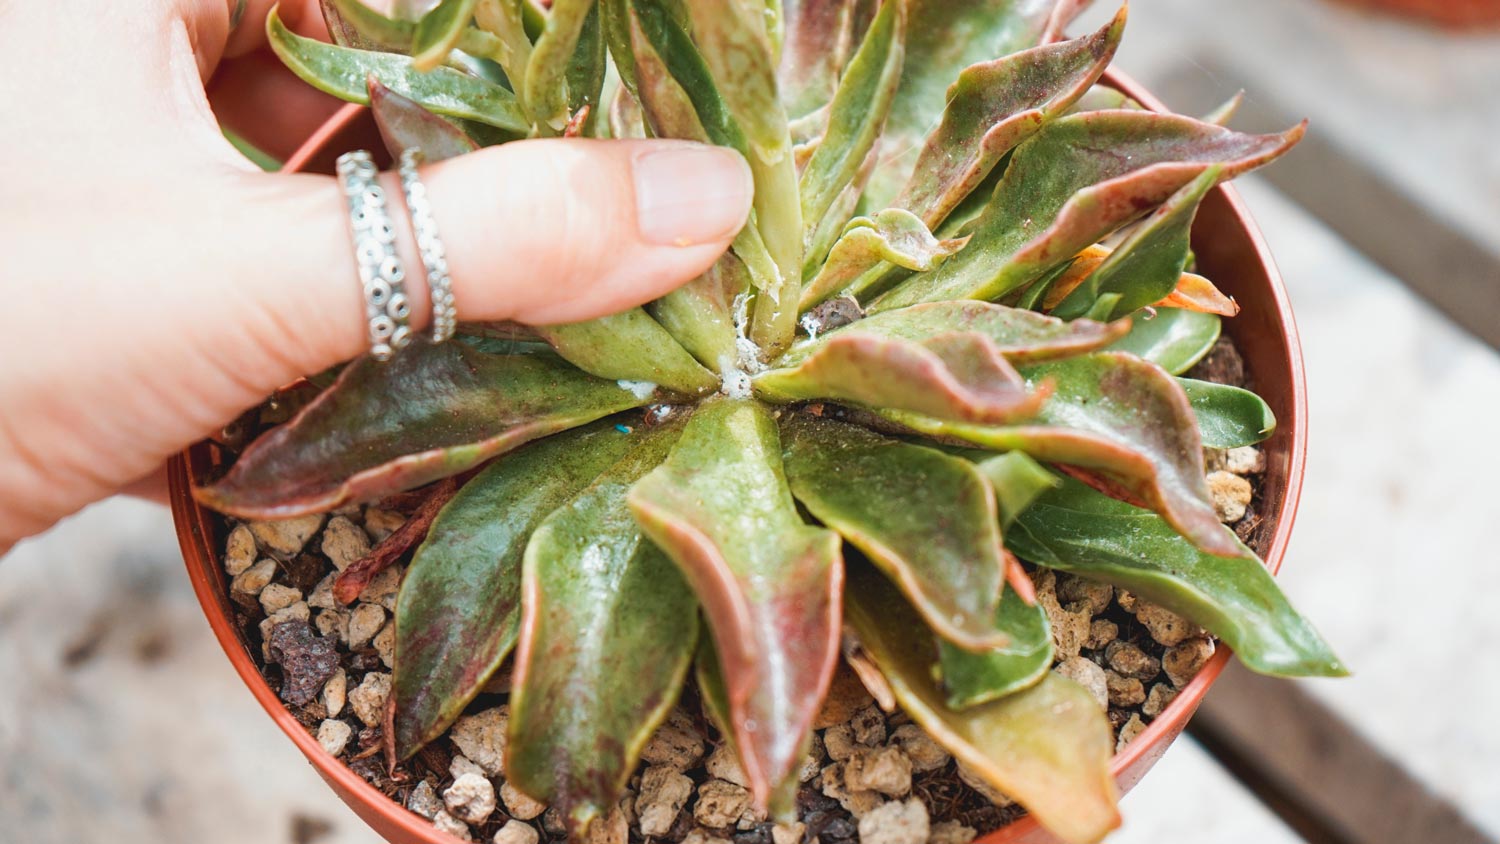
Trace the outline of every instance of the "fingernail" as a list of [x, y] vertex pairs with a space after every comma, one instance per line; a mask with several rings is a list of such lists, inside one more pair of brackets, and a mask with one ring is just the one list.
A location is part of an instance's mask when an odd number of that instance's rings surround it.
[[644, 241], [657, 245], [685, 246], [725, 240], [735, 235], [745, 222], [753, 193], [753, 182], [748, 166], [740, 155], [733, 150], [711, 146], [682, 143], [657, 145], [638, 154], [633, 164], [639, 230]]

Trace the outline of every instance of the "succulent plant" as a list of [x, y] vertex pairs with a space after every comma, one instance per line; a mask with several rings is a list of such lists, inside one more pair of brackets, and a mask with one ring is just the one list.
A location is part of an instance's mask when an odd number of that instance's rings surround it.
[[417, 144], [433, 159], [530, 136], [677, 137], [734, 147], [749, 161], [757, 189], [751, 220], [710, 272], [645, 307], [588, 323], [555, 326], [465, 325], [457, 342], [414, 345], [387, 363], [356, 360], [291, 421], [262, 435], [199, 500], [239, 518], [281, 518], [381, 499], [442, 480], [403, 533], [339, 578], [346, 601], [372, 572], [420, 540], [399, 594], [389, 752], [405, 759], [445, 731], [508, 658], [514, 660], [506, 771], [512, 785], [561, 809], [576, 835], [617, 802], [648, 740], [694, 671], [703, 700], [741, 760], [759, 807], [786, 814], [814, 719], [846, 642], [875, 682], [954, 755], [1068, 841], [1095, 841], [1117, 824], [1109, 723], [1087, 690], [1050, 672], [1053, 642], [1020, 560], [1112, 583], [1184, 615], [1230, 645], [1250, 669], [1278, 675], [1339, 675], [1344, 669], [1256, 558], [1214, 514], [1202, 449], [1262, 441], [1275, 424], [1267, 405], [1247, 390], [1179, 378], [1212, 344], [1233, 302], [1191, 272], [1188, 234], [1200, 201], [1215, 184], [1279, 157], [1303, 130], [1261, 136], [1143, 108], [1098, 83], [1122, 36], [1125, 10], [1094, 34], [1065, 41], [1059, 31], [1081, 3], [1047, 0], [446, 0], [385, 18], [353, 0], [326, 0], [333, 45], [294, 36], [272, 15], [268, 33], [283, 61], [315, 87], [371, 106], [393, 151]]

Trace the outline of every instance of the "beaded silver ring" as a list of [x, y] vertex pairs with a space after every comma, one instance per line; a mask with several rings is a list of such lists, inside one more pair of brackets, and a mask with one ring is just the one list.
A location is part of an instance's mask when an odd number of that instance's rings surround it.
[[434, 343], [449, 340], [457, 330], [457, 315], [445, 251], [428, 199], [425, 186], [419, 179], [418, 167], [425, 159], [419, 148], [406, 148], [400, 157], [398, 170], [412, 227], [426, 275], [430, 296], [432, 315], [431, 338]]
[[385, 195], [378, 181], [378, 172], [367, 150], [344, 153], [336, 160], [336, 170], [348, 207], [358, 270], [366, 302], [367, 331], [370, 356], [382, 362], [410, 343], [411, 337], [409, 322], [410, 306], [404, 287], [405, 273], [395, 247], [395, 231], [388, 213]]

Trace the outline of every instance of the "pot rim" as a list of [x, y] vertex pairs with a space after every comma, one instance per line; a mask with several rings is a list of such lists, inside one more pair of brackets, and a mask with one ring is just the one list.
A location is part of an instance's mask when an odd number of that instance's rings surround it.
[[[267, 684], [228, 616], [222, 611], [209, 577], [219, 575], [209, 511], [196, 503], [191, 494], [189, 463], [194, 459], [190, 450], [171, 458], [168, 468], [171, 510], [192, 586], [216, 638], [251, 693], [325, 780], [343, 795], [357, 797], [365, 811], [356, 811], [369, 823], [367, 812], [416, 840], [444, 844], [455, 840], [360, 777], [341, 760], [326, 753], [312, 734], [297, 721]], [[1287, 349], [1290, 418], [1280, 421], [1289, 436], [1286, 488], [1275, 509], [1274, 529], [1262, 558], [1273, 574], [1279, 572], [1292, 532], [1301, 494], [1307, 443], [1306, 383], [1299, 337], [1287, 291], [1266, 242], [1234, 187], [1223, 183], [1214, 189], [1221, 192], [1234, 223], [1244, 231], [1267, 278], [1273, 309]], [[1162, 753], [1186, 723], [1231, 657], [1230, 647], [1220, 642], [1212, 658], [1141, 735], [1112, 757], [1110, 773], [1119, 782], [1151, 753]], [[284, 165], [283, 172], [298, 172], [337, 136], [363, 117], [367, 107], [349, 103], [318, 128]], [[977, 844], [1026, 840], [1043, 833], [1036, 819], [1029, 815], [978, 838]], [[1122, 72], [1110, 69], [1103, 80], [1154, 111], [1166, 111], [1165, 106]], [[212, 564], [195, 566], [194, 559]]]

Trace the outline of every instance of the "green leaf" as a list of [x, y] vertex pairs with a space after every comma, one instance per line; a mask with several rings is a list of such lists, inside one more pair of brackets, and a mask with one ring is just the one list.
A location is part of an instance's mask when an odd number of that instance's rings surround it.
[[674, 705], [691, 662], [698, 634], [698, 608], [692, 592], [673, 562], [643, 536], [625, 503], [630, 486], [662, 461], [681, 432], [680, 423], [637, 431], [633, 449], [572, 501], [559, 508], [538, 527], [526, 549], [523, 580], [524, 610], [513, 681], [506, 779], [529, 795], [556, 807], [577, 835], [593, 820], [608, 813], [620, 797], [639, 759], [641, 750]]
[[1276, 426], [1275, 416], [1267, 404], [1257, 395], [1241, 388], [1180, 377], [1179, 382], [1187, 395], [1197, 419], [1197, 423], [1205, 447], [1224, 449], [1250, 445], [1261, 442], [1270, 437]]
[[1114, 747], [1109, 724], [1092, 694], [1078, 684], [1049, 672], [1033, 687], [984, 704], [955, 711], [947, 706], [944, 692], [934, 678], [935, 642], [917, 615], [894, 588], [867, 566], [850, 566], [846, 616], [866, 650], [886, 678], [900, 706], [939, 743], [992, 786], [1021, 804], [1050, 832], [1069, 842], [1095, 842], [1119, 824], [1116, 789], [1108, 770]]
[[414, 101], [390, 90], [371, 75], [367, 82], [370, 106], [382, 138], [394, 158], [399, 158], [406, 149], [413, 148], [420, 149], [426, 161], [435, 162], [459, 156], [478, 149], [478, 145], [456, 125], [433, 114]]
[[911, 177], [892, 204], [912, 211], [929, 226], [938, 226], [959, 203], [983, 182], [1004, 154], [1041, 128], [1048, 120], [1061, 115], [1099, 78], [1115, 53], [1123, 32], [1126, 12], [1123, 6], [1112, 22], [1090, 36], [1045, 46], [967, 67], [951, 86], [941, 123], [926, 139]]
[[998, 506], [1002, 528], [1006, 528], [1028, 507], [1044, 493], [1058, 485], [1058, 478], [1035, 460], [1023, 452], [1016, 451], [998, 455], [987, 455], [982, 452], [970, 452], [969, 456], [976, 458], [976, 467], [992, 486]]
[[978, 653], [963, 649], [943, 640], [938, 643], [939, 652], [938, 673], [946, 693], [945, 702], [949, 709], [959, 710], [1000, 699], [1035, 685], [1045, 677], [1052, 667], [1054, 648], [1049, 622], [1040, 604], [1027, 605], [1015, 590], [1007, 590], [990, 622], [993, 629], [1010, 640], [1007, 645]]
[[414, 39], [416, 26], [415, 22], [388, 17], [377, 12], [361, 0], [321, 0], [325, 21], [336, 45], [353, 49], [398, 52], [409, 52]]
[[464, 30], [472, 21], [477, 0], [443, 0], [421, 17], [415, 28], [411, 50], [412, 66], [419, 71], [429, 71], [441, 65], [458, 42]]
[[[670, 77], [685, 93], [692, 105], [708, 140], [714, 144], [732, 147], [748, 157], [751, 149], [744, 133], [736, 122], [719, 91], [708, 65], [692, 40], [661, 0], [631, 0], [636, 73], [642, 73], [642, 47], [648, 45]], [[649, 115], [651, 106], [643, 89], [639, 94]]]
[[973, 225], [973, 238], [966, 248], [935, 271], [914, 276], [873, 303], [873, 310], [887, 310], [920, 302], [962, 298], [995, 299], [1038, 278], [1170, 196], [1216, 165], [1219, 179], [1229, 179], [1277, 158], [1302, 137], [1302, 125], [1279, 135], [1247, 135], [1180, 116], [1144, 112], [1108, 111], [1081, 113], [1053, 120], [1017, 148], [987, 207]]
[[577, 130], [585, 137], [593, 137], [603, 109], [602, 95], [608, 68], [608, 59], [600, 11], [596, 5], [586, 16], [578, 37], [576, 46], [565, 75], [567, 85], [570, 122], [578, 117], [586, 107], [589, 111]]
[[[1192, 620], [1228, 644], [1246, 666], [1258, 672], [1282, 676], [1343, 676], [1348, 672], [1310, 623], [1291, 606], [1261, 562], [1242, 545], [1242, 555], [1228, 558], [1207, 555], [1184, 540], [1157, 515], [1107, 497], [1075, 481], [1065, 480], [1060, 488], [1048, 494], [1021, 515], [1007, 536], [1007, 544], [1019, 555], [1035, 563], [1110, 583]], [[1220, 526], [1227, 542], [1236, 542], [1231, 531]]]
[[628, 311], [580, 323], [535, 327], [536, 331], [554, 347], [560, 355], [584, 371], [600, 377], [662, 386], [681, 393], [698, 394], [716, 389], [718, 381], [714, 374], [703, 367], [658, 323], [640, 307]]
[[1109, 347], [1113, 351], [1127, 352], [1157, 364], [1173, 374], [1181, 374], [1197, 363], [1213, 346], [1221, 332], [1221, 321], [1217, 315], [1176, 308], [1155, 308], [1154, 312], [1142, 311], [1131, 315], [1132, 326], [1129, 333]]
[[802, 219], [809, 234], [819, 225], [837, 198], [852, 181], [880, 134], [900, 81], [906, 34], [905, 4], [901, 1], [883, 4], [864, 41], [847, 68], [831, 104], [827, 131], [801, 175]]
[[754, 157], [768, 164], [780, 162], [790, 154], [790, 144], [785, 111], [779, 98], [774, 63], [763, 19], [764, 7], [760, 0], [693, 0], [686, 5], [691, 15], [694, 38], [730, 111], [747, 136]]
[[815, 340], [811, 353], [795, 364], [766, 371], [753, 377], [754, 394], [765, 400], [780, 403], [819, 399], [845, 402], [873, 409], [900, 410], [945, 420], [1000, 424], [1024, 420], [1035, 416], [1047, 395], [1046, 388], [1031, 393], [993, 341], [979, 332], [942, 334], [925, 340], [911, 340], [858, 331], [858, 323]]
[[1201, 200], [1220, 179], [1220, 167], [1214, 166], [1206, 169], [1196, 178], [1174, 194], [1146, 220], [1130, 231], [1129, 236], [1052, 311], [1056, 315], [1067, 320], [1087, 313], [1105, 296], [1116, 293], [1119, 298], [1110, 311], [1109, 316], [1125, 316], [1169, 296], [1175, 289], [1189, 260], [1191, 228]]
[[418, 339], [384, 364], [364, 357], [345, 368], [334, 385], [311, 402], [292, 421], [268, 432], [251, 445], [220, 481], [194, 491], [199, 501], [221, 512], [253, 519], [279, 518], [330, 510], [351, 502], [372, 500], [458, 473], [527, 442], [644, 404], [647, 400], [611, 382], [591, 377], [551, 354], [489, 355], [458, 342], [432, 345]]
[[753, 401], [713, 398], [699, 405], [666, 463], [637, 483], [628, 500], [645, 533], [681, 567], [705, 610], [724, 672], [735, 744], [758, 804], [764, 808], [782, 783], [793, 776], [837, 660], [840, 635], [842, 562], [837, 534], [804, 524], [784, 478], [776, 422], [768, 408]]
[[561, 132], [568, 122], [571, 91], [567, 83], [567, 76], [586, 22], [594, 8], [594, 0], [554, 0], [547, 14], [545, 26], [541, 36], [536, 42], [527, 65], [525, 83], [525, 101], [534, 119], [554, 132]]
[[731, 252], [725, 252], [709, 270], [691, 282], [646, 306], [652, 317], [703, 364], [721, 375], [735, 365], [737, 359], [736, 332], [734, 317], [735, 299], [750, 289], [749, 275], [742, 261]]
[[815, 276], [802, 292], [800, 308], [805, 310], [846, 291], [857, 297], [893, 265], [909, 270], [924, 271], [934, 269], [966, 244], [967, 238], [940, 240], [933, 236], [926, 225], [914, 215], [902, 209], [887, 209], [871, 217], [859, 217], [849, 221]]
[[397, 759], [405, 759], [443, 733], [478, 693], [512, 649], [519, 629], [523, 554], [534, 528], [632, 448], [633, 440], [603, 423], [553, 436], [497, 461], [469, 481], [438, 515], [406, 573], [396, 611], [396, 664], [392, 686], [395, 703], [394, 740]]
[[267, 22], [268, 39], [273, 50], [286, 66], [306, 82], [331, 95], [350, 102], [369, 104], [366, 81], [372, 74], [392, 90], [415, 101], [430, 111], [444, 116], [467, 119], [516, 133], [525, 133], [529, 125], [509, 90], [447, 67], [439, 67], [425, 73], [416, 70], [409, 58], [393, 54], [348, 49], [301, 37], [291, 32], [273, 11]]
[[527, 0], [479, 0], [474, 11], [476, 22], [497, 39], [497, 49], [493, 51], [493, 57], [501, 66], [523, 110], [527, 107], [524, 98], [526, 71], [533, 49], [532, 43], [527, 34], [524, 17], [526, 9], [531, 8]]
[[928, 341], [941, 335], [964, 332], [981, 334], [990, 340], [1001, 354], [1014, 363], [1021, 365], [1074, 356], [1098, 349], [1125, 335], [1131, 326], [1124, 320], [1106, 324], [1086, 320], [1064, 321], [1030, 311], [976, 301], [959, 300], [924, 304], [870, 316], [837, 330], [798, 344], [780, 361], [784, 365], [799, 363], [843, 332], [869, 334], [918, 342]]
[[995, 499], [987, 482], [971, 463], [929, 448], [881, 436], [856, 426], [799, 413], [783, 425], [787, 478], [794, 496], [821, 522], [853, 544], [901, 588], [935, 633], [970, 650], [992, 649], [1010, 645], [1008, 631], [997, 629], [994, 622], [1005, 573]]
[[924, 138], [938, 123], [946, 105], [948, 88], [966, 67], [1030, 49], [1043, 42], [1059, 0], [907, 0], [907, 19], [912, 22], [900, 84], [887, 121], [884, 144], [888, 153], [869, 189], [869, 207], [886, 208], [911, 173]]
[[890, 417], [923, 433], [953, 437], [997, 451], [1021, 450], [1038, 459], [1088, 470], [1093, 481], [1107, 487], [1112, 494], [1142, 504], [1162, 514], [1180, 532], [1205, 551], [1223, 556], [1244, 555], [1244, 548], [1225, 533], [1210, 501], [1197, 422], [1186, 395], [1175, 379], [1156, 366], [1119, 352], [1100, 352], [1028, 368], [1022, 373], [1030, 383], [1051, 382], [1055, 390], [1030, 426], [990, 427], [943, 423], [906, 414], [886, 413]]

